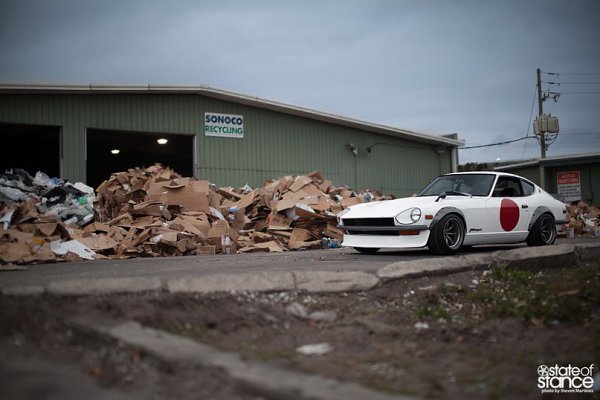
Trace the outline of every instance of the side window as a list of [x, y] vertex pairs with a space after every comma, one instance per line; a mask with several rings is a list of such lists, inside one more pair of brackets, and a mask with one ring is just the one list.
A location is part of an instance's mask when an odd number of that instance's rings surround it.
[[518, 197], [523, 196], [523, 191], [521, 187], [520, 180], [517, 178], [502, 176], [499, 177], [493, 192], [493, 197]]
[[526, 181], [522, 180], [521, 179], [521, 183], [523, 191], [523, 196], [529, 196], [533, 194], [535, 190], [535, 186], [530, 183]]

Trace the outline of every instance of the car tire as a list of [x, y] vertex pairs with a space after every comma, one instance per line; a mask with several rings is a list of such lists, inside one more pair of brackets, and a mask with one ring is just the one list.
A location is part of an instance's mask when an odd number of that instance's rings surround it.
[[372, 248], [358, 247], [354, 247], [355, 250], [363, 254], [374, 254], [381, 249], [379, 248]]
[[434, 226], [431, 230], [428, 242], [428, 247], [434, 254], [445, 255], [455, 254], [461, 249], [465, 236], [465, 225], [462, 219], [456, 214], [447, 214], [438, 222]]
[[526, 242], [528, 246], [537, 246], [550, 245], [554, 243], [557, 235], [556, 229], [556, 225], [554, 217], [547, 213], [541, 215], [536, 221], [531, 229], [527, 238]]

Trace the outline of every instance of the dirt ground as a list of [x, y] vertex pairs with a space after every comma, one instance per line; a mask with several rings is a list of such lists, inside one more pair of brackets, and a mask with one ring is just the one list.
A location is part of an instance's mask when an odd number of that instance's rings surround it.
[[[75, 364], [102, 386], [148, 398], [212, 398], [253, 399], [257, 397], [239, 392], [224, 376], [214, 372], [195, 369], [174, 370], [138, 351], [88, 337], [72, 331], [60, 321], [64, 316], [100, 314], [120, 319], [133, 319], [144, 325], [166, 330], [226, 350], [242, 353], [245, 357], [283, 367], [359, 383], [377, 390], [435, 399], [500, 399], [569, 398], [564, 396], [542, 395], [537, 385], [539, 364], [588, 366], [594, 362], [598, 373], [600, 354], [600, 264], [562, 270], [511, 270], [473, 271], [450, 275], [394, 281], [367, 292], [314, 295], [305, 293], [241, 293], [210, 295], [170, 295], [163, 293], [62, 298], [49, 296], [29, 298], [0, 297], [0, 346], [7, 351], [34, 352], [64, 363]], [[309, 344], [326, 344], [323, 355], [304, 355], [298, 349]], [[600, 398], [599, 394], [570, 395], [574, 398]]]

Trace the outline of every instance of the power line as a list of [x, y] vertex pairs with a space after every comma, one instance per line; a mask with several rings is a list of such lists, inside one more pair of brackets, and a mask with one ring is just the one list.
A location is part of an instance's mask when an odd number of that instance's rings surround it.
[[600, 72], [562, 72], [558, 73], [546, 73], [544, 74], [555, 75], [600, 75]]
[[[532, 118], [534, 110], [535, 102], [536, 102], [537, 90], [537, 85], [534, 85], [533, 99], [532, 102], [530, 112], [529, 120], [527, 125], [527, 129], [525, 137], [529, 137], [530, 127], [531, 129], [532, 123]], [[527, 144], [526, 140], [524, 143], [523, 150], [523, 158], [525, 153], [527, 145]]]
[[600, 91], [596, 91], [594, 92], [588, 91], [590, 92], [562, 92], [559, 94], [600, 94]]
[[599, 85], [600, 83], [600, 82], [563, 82], [557, 83], [547, 82], [543, 82], [548, 84], [567, 85]]
[[554, 146], [561, 147], [575, 147], [588, 146], [592, 144], [596, 144], [600, 145], [600, 142], [591, 142], [573, 143], [574, 142], [567, 143], [559, 142], [554, 144], [556, 145]]
[[520, 138], [501, 142], [488, 144], [473, 146], [458, 148], [461, 150], [479, 148], [495, 146], [507, 144], [516, 142], [521, 141], [526, 139], [535, 138], [535, 137], [530, 136], [526, 136]]

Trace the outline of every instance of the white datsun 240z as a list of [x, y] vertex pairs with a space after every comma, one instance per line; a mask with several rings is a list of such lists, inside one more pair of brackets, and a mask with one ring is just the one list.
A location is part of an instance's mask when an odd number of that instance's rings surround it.
[[558, 225], [566, 223], [566, 205], [554, 198], [529, 180], [513, 174], [494, 172], [467, 172], [447, 174], [437, 177], [418, 196], [392, 200], [359, 204], [349, 207], [338, 214], [339, 227], [346, 232], [341, 246], [352, 247], [363, 253], [375, 253], [381, 248], [415, 248], [427, 246], [435, 254], [454, 254], [463, 246], [527, 242], [529, 246], [549, 245], [555, 242]]

